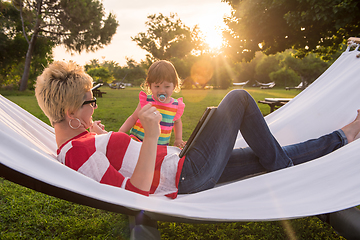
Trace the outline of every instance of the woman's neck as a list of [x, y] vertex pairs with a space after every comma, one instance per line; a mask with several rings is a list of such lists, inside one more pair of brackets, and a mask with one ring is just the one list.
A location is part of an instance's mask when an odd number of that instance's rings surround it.
[[54, 124], [55, 135], [56, 139], [57, 147], [59, 148], [65, 143], [71, 139], [86, 131], [87, 130], [82, 127], [81, 127], [77, 129], [73, 129], [69, 127], [68, 123], [67, 123], [64, 121], [62, 121], [62, 122]]

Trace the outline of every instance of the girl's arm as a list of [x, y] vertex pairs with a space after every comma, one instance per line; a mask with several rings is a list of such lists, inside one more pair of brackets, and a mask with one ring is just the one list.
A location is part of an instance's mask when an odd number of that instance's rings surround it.
[[174, 122], [174, 133], [175, 137], [174, 146], [176, 146], [182, 148], [184, 147], [186, 143], [182, 138], [182, 124], [181, 117]]
[[145, 105], [139, 112], [138, 115], [141, 122], [144, 128], [145, 134], [140, 151], [139, 158], [133, 173], [130, 179], [131, 184], [137, 188], [144, 191], [149, 191], [153, 180], [156, 159], [158, 138], [159, 138], [161, 130], [160, 129], [160, 122], [162, 117], [160, 113], [150, 104]]
[[127, 119], [119, 129], [119, 132], [123, 132], [125, 133], [129, 131], [135, 124], [139, 117], [138, 118], [138, 114], [141, 108], [140, 103], [139, 103], [137, 107], [131, 116], [130, 115]]

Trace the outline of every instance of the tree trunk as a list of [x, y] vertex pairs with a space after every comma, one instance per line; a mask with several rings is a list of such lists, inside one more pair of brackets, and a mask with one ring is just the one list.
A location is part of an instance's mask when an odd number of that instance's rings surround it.
[[30, 69], [30, 65], [33, 51], [35, 43], [35, 39], [33, 42], [34, 36], [34, 34], [29, 44], [28, 49], [26, 55], [25, 61], [24, 70], [20, 84], [19, 91], [25, 91], [27, 88], [28, 81]]
[[37, 9], [38, 17], [36, 21], [33, 34], [29, 43], [28, 49], [26, 54], [24, 70], [20, 84], [19, 91], [25, 91], [27, 88], [28, 81], [32, 56], [35, 45], [36, 40], [38, 36], [40, 29], [40, 25], [41, 21], [40, 12], [42, 4], [42, 2], [43, 1], [39, 0], [37, 2]]

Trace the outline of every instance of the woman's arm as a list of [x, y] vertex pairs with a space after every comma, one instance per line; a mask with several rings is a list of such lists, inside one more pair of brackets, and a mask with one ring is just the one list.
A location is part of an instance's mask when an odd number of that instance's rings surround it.
[[182, 136], [182, 124], [181, 117], [174, 122], [174, 133], [175, 137], [174, 146], [176, 146], [182, 148], [185, 146], [186, 142], [183, 141]]
[[131, 116], [130, 115], [127, 119], [119, 129], [119, 132], [123, 132], [125, 133], [129, 131], [135, 124], [138, 119], [138, 113], [141, 109], [140, 102], [137, 107]]
[[160, 113], [150, 104], [145, 105], [139, 112], [138, 115], [141, 122], [144, 128], [145, 134], [140, 152], [139, 158], [133, 174], [130, 179], [131, 184], [137, 188], [144, 191], [149, 191], [153, 180], [157, 150], [157, 144], [160, 133], [160, 122], [162, 117]]

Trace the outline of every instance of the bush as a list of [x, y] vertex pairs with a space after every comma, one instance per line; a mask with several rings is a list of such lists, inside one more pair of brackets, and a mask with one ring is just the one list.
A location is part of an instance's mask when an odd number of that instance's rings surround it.
[[296, 72], [291, 69], [283, 67], [284, 68], [282, 68], [275, 72], [271, 72], [269, 75], [270, 79], [276, 83], [276, 85], [281, 87], [292, 86], [298, 85], [301, 81], [300, 75], [299, 77], [296, 73]]

